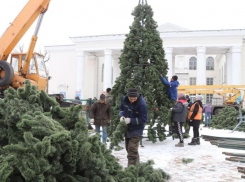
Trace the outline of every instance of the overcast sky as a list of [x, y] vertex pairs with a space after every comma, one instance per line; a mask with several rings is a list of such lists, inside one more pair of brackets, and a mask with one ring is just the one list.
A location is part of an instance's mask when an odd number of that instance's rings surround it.
[[[36, 47], [36, 51], [43, 48], [48, 45], [62, 45], [73, 44], [68, 37], [79, 36], [113, 34], [128, 33], [131, 24], [133, 20], [131, 13], [135, 6], [138, 4], [139, 0], [51, 0], [49, 8], [44, 17], [43, 22], [38, 37], [38, 42]], [[245, 0], [146, 0], [152, 6], [154, 13], [154, 18], [159, 26], [168, 22], [190, 30], [206, 30], [229, 29], [245, 29]], [[29, 0], [0, 0], [1, 4], [0, 19], [0, 37], [6, 29], [19, 13], [28, 1]], [[20, 45], [24, 44], [25, 52], [27, 49], [36, 24], [35, 22], [23, 38], [19, 43]]]

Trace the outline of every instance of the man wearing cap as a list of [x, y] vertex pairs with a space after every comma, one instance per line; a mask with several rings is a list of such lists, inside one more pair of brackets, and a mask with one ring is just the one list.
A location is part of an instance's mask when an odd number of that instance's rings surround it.
[[188, 119], [190, 122], [190, 126], [193, 126], [193, 130], [194, 136], [192, 139], [191, 143], [188, 143], [188, 145], [200, 145], [199, 129], [200, 123], [202, 119], [202, 108], [203, 110], [202, 101], [202, 96], [197, 94], [195, 102], [193, 103], [191, 107], [188, 115]]
[[125, 145], [128, 155], [127, 154], [128, 162], [128, 166], [132, 165], [136, 165], [139, 161], [139, 155], [138, 151], [139, 143], [142, 137], [144, 128], [147, 121], [148, 114], [147, 113], [147, 108], [146, 103], [142, 95], [137, 93], [137, 89], [133, 88], [132, 88], [127, 91], [127, 95], [123, 97], [120, 106], [120, 113], [119, 111], [120, 122], [125, 122], [127, 125], [127, 131], [125, 134]]
[[91, 123], [95, 123], [94, 124], [96, 128], [96, 132], [99, 133], [100, 133], [100, 126], [102, 126], [102, 130], [103, 134], [102, 135], [103, 143], [106, 144], [107, 134], [107, 126], [111, 119], [111, 107], [109, 103], [105, 102], [105, 95], [103, 94], [100, 95], [100, 100], [97, 102], [96, 102], [93, 104], [91, 109], [90, 112]]

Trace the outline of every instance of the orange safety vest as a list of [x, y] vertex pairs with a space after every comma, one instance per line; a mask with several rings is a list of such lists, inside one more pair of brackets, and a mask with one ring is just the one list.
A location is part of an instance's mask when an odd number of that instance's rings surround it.
[[[194, 118], [194, 120], [201, 120], [202, 118], [202, 108], [200, 105], [199, 108], [198, 112]], [[188, 117], [189, 121], [192, 115], [196, 104], [199, 104], [197, 103], [196, 103], [192, 105], [189, 112]]]

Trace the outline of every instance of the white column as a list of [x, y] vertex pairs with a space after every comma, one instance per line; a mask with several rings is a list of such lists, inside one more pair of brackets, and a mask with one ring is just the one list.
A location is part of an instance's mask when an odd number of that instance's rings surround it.
[[173, 55], [172, 57], [173, 48], [172, 48], [166, 47], [168, 48], [164, 48], [165, 52], [165, 57], [166, 55], [165, 59], [166, 57], [168, 64], [168, 69], [169, 67], [168, 72], [167, 74], [169, 80], [173, 75], [171, 74], [173, 74], [172, 71], [173, 68], [172, 63], [172, 59]]
[[197, 80], [196, 78], [197, 83], [195, 84], [200, 85], [206, 85], [206, 47], [198, 47], [196, 48], [197, 52]]
[[77, 50], [77, 69], [76, 86], [76, 94], [80, 94], [80, 98], [85, 99], [83, 98], [84, 94], [83, 92], [84, 90], [84, 70], [85, 56], [85, 52], [81, 50]]
[[104, 56], [105, 54], [104, 61], [104, 76], [103, 91], [106, 91], [107, 88], [111, 88], [112, 74], [112, 50], [104, 50]]
[[241, 85], [241, 47], [232, 47], [231, 50], [232, 64], [231, 68], [232, 66], [232, 72], [231, 79], [232, 85]]
[[227, 85], [232, 85], [232, 61], [231, 52], [227, 52], [226, 55], [226, 72], [227, 76], [226, 74], [227, 81], [226, 79]]
[[114, 73], [113, 71], [113, 78], [114, 76], [113, 80], [113, 84], [115, 84], [115, 82], [116, 78], [120, 76], [120, 71], [121, 73], [119, 66], [119, 55], [114, 55], [113, 58], [114, 64], [113, 69]]
[[172, 58], [172, 74], [175, 75], [175, 55], [173, 55]]

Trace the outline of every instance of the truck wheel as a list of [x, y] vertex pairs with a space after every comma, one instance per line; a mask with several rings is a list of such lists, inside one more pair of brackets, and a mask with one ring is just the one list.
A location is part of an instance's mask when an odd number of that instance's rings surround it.
[[9, 86], [7, 85], [11, 84], [14, 76], [14, 71], [12, 65], [11, 66], [8, 62], [0, 60], [0, 87]]

